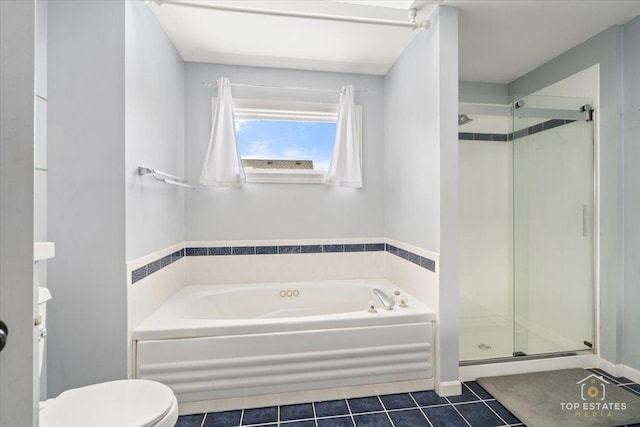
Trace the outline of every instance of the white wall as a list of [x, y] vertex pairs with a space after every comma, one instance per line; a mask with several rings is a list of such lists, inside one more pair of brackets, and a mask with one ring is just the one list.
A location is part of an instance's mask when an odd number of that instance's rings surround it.
[[635, 369], [640, 371], [640, 341], [637, 334], [640, 329], [640, 312], [637, 305], [640, 300], [640, 185], [640, 170], [638, 166], [640, 162], [640, 82], [638, 78], [640, 74], [640, 17], [624, 25], [623, 32], [623, 129], [624, 146], [623, 150], [624, 168], [624, 215], [625, 219], [624, 228], [625, 243], [624, 252], [624, 301], [623, 352], [622, 359], [623, 363]]
[[[356, 103], [362, 104], [363, 126], [363, 188], [358, 190], [342, 188], [333, 188], [316, 184], [247, 184], [240, 188], [224, 188], [202, 187], [186, 194], [186, 240], [252, 240], [322, 238], [378, 237], [384, 235], [383, 144], [383, 78], [377, 76], [303, 71], [196, 63], [187, 63], [185, 75], [185, 155], [186, 173], [190, 181], [198, 183], [211, 129], [211, 98], [216, 95], [216, 90], [202, 86], [202, 80], [214, 81], [221, 76], [226, 76], [234, 83], [277, 85], [337, 89], [346, 84], [353, 84], [356, 89], [368, 89], [367, 95], [356, 95]], [[238, 88], [232, 88], [235, 98], [279, 98], [315, 102], [338, 102], [338, 94], [321, 94], [310, 92]]]
[[440, 323], [438, 328], [440, 353], [440, 381], [458, 380], [459, 330], [459, 313], [458, 309], [459, 299], [459, 261], [458, 178], [459, 166], [457, 114], [458, 116], [458, 9], [441, 5], [439, 9], [439, 24], [440, 40], [438, 54], [440, 80], [439, 91], [440, 163], [440, 248], [439, 277], [440, 281], [439, 296]]
[[622, 87], [620, 79], [621, 61], [621, 27], [612, 27], [550, 61], [511, 83], [509, 87], [510, 95], [514, 97], [526, 96], [578, 72], [596, 64], [600, 64], [600, 109], [599, 114], [600, 134], [600, 249], [599, 270], [600, 292], [600, 354], [606, 359], [614, 363], [621, 362], [622, 344], [622, 332], [618, 326], [622, 315], [623, 305], [622, 281], [623, 277], [622, 176], [621, 125], [619, 116], [622, 97]]
[[47, 114], [47, 1], [36, 1], [36, 19], [37, 23], [36, 36], [36, 94], [35, 103], [36, 107], [35, 146], [34, 197], [34, 235], [35, 241], [46, 241], [47, 209], [47, 140], [46, 136]]
[[[47, 91], [47, 12], [48, 2], [41, 0], [36, 2], [36, 92], [35, 103], [36, 107], [34, 168], [34, 240], [38, 242], [47, 241], [47, 177], [48, 173], [47, 154], [47, 112], [48, 108]], [[47, 261], [35, 263], [34, 274], [40, 287], [47, 287]], [[45, 340], [44, 360], [40, 377], [40, 400], [46, 398], [47, 383], [46, 356], [46, 342]]]
[[506, 84], [478, 82], [459, 81], [459, 102], [464, 103], [496, 104], [501, 105], [509, 104], [510, 100], [509, 101], [508, 85]]
[[420, 32], [398, 59], [385, 77], [385, 96], [384, 100], [385, 116], [385, 163], [384, 167], [385, 185], [385, 225], [387, 237], [440, 253], [440, 128], [439, 124], [440, 80], [439, 66], [440, 28], [436, 13], [431, 19], [432, 27], [426, 32]]
[[457, 63], [457, 9], [441, 6], [431, 18], [432, 27], [428, 31], [418, 34], [389, 71], [385, 78], [385, 212], [386, 237], [440, 254], [439, 275], [440, 281], [439, 300], [440, 320], [439, 325], [440, 381], [449, 381], [458, 379], [458, 252], [458, 208], [457, 204], [458, 186], [457, 108], [458, 96]]
[[53, 297], [48, 306], [48, 395], [54, 396], [69, 388], [126, 377], [126, 333], [127, 317], [125, 249], [125, 51], [125, 2], [97, 1], [91, 2], [57, 1], [49, 2], [48, 29], [48, 94], [49, 238], [56, 243], [56, 256], [48, 265], [49, 284]]
[[34, 198], [34, 121], [36, 8], [34, 2], [2, 1], [0, 5], [0, 153], [0, 317], [10, 329], [7, 345], [0, 355], [0, 426], [38, 426], [37, 410], [38, 392], [36, 329], [32, 326], [36, 310], [33, 279]]
[[125, 143], [126, 227], [126, 260], [130, 261], [184, 241], [184, 193], [191, 190], [158, 182], [150, 176], [139, 177], [136, 171], [138, 166], [150, 167], [178, 176], [184, 175], [184, 63], [149, 7], [139, 2], [125, 2]]

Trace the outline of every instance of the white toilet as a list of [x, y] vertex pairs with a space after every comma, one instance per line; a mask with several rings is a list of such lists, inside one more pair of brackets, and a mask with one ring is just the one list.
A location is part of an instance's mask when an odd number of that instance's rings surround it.
[[[177, 400], [171, 389], [165, 385], [154, 381], [144, 380], [121, 380], [101, 383], [65, 391], [56, 398], [41, 402], [39, 427], [174, 427], [178, 418], [178, 405]], [[44, 345], [46, 337], [46, 302], [52, 298], [48, 289], [39, 287], [39, 311], [40, 319], [39, 366], [41, 374], [44, 354]], [[36, 257], [35, 261], [45, 259]], [[52, 252], [48, 258], [54, 257]]]
[[40, 412], [40, 427], [171, 427], [175, 426], [178, 416], [178, 405], [175, 396], [167, 386], [157, 382], [145, 380], [123, 380], [102, 383], [65, 391], [56, 398], [48, 400]]

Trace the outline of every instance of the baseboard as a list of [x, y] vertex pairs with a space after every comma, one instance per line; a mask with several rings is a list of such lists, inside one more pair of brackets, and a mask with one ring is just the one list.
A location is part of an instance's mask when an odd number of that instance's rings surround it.
[[600, 357], [598, 361], [598, 367], [614, 377], [625, 377], [631, 380], [636, 383], [640, 383], [640, 370], [638, 370], [623, 364], [615, 364], [607, 360]]
[[630, 379], [634, 382], [636, 383], [640, 383], [640, 370], [635, 369], [630, 367], [626, 365], [622, 365], [624, 366], [623, 371], [623, 376]]
[[598, 363], [597, 367], [603, 370], [614, 377], [618, 377], [623, 376], [624, 365], [619, 364], [615, 364], [601, 357], [598, 358]]
[[445, 382], [437, 382], [435, 389], [437, 394], [442, 397], [461, 395], [462, 391], [462, 383], [459, 381], [447, 381]]
[[558, 357], [542, 359], [504, 362], [464, 366], [459, 368], [460, 381], [472, 381], [482, 377], [486, 377], [527, 373], [554, 370], [577, 368], [591, 368], [599, 366], [598, 356], [591, 354], [582, 355]]
[[364, 397], [387, 394], [403, 393], [427, 390], [432, 390], [434, 386], [434, 379], [426, 379], [424, 380], [416, 380], [374, 384], [324, 389], [319, 389], [304, 391], [286, 392], [264, 395], [228, 398], [193, 402], [179, 402], [179, 414], [183, 415], [251, 408], [284, 405], [330, 400]]

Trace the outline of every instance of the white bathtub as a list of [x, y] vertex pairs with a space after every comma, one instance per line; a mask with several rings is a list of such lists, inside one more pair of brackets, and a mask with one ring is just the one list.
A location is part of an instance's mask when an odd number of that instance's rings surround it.
[[[434, 311], [384, 279], [321, 282], [224, 285], [197, 285], [185, 287], [133, 330], [134, 377], [160, 381], [171, 387], [181, 403], [297, 391], [427, 379], [432, 378], [432, 352]], [[391, 296], [396, 291], [408, 297], [408, 308], [396, 306], [391, 310], [384, 310], [373, 291], [376, 287]], [[378, 313], [368, 313], [369, 302], [374, 302]]]

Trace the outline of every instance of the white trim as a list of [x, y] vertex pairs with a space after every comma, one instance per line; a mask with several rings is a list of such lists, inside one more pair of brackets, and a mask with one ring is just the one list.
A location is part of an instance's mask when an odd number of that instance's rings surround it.
[[136, 269], [161, 258], [165, 256], [185, 248], [186, 242], [182, 241], [152, 253], [133, 260], [126, 263], [127, 273], [127, 281], [128, 285], [131, 285], [131, 272]]
[[599, 366], [598, 357], [592, 353], [585, 355], [581, 355], [530, 360], [482, 364], [459, 367], [459, 375], [461, 381], [472, 381], [482, 377], [488, 377], [536, 372], [576, 368], [593, 368]]
[[294, 183], [317, 184], [324, 184], [326, 179], [327, 171], [323, 170], [295, 169], [264, 169], [248, 167], [245, 167], [246, 183]]
[[374, 237], [358, 238], [353, 238], [312, 239], [285, 239], [263, 240], [232, 240], [210, 241], [188, 241], [184, 242], [185, 247], [221, 247], [260, 246], [275, 246], [298, 245], [316, 245], [339, 244], [363, 244], [386, 243], [383, 237], [378, 238]]
[[636, 383], [640, 383], [640, 371], [627, 365], [621, 364], [615, 364], [605, 359], [600, 357], [598, 360], [598, 367], [614, 377], [625, 377], [631, 380]]
[[[258, 99], [240, 98], [233, 100], [235, 118], [240, 120], [253, 119], [294, 120], [300, 120], [316, 122], [331, 122], [335, 123], [337, 119], [337, 111], [338, 107], [337, 103], [316, 103], [296, 101], [265, 99]], [[216, 98], [212, 98], [213, 104]], [[212, 107], [215, 109], [215, 103]]]
[[616, 377], [622, 376], [623, 369], [623, 365], [617, 365], [601, 357], [598, 358], [598, 363], [597, 367], [603, 370], [609, 374]]
[[596, 83], [595, 96], [592, 101], [595, 109], [594, 132], [594, 175], [595, 179], [594, 188], [595, 193], [594, 198], [593, 220], [594, 232], [594, 264], [593, 268], [594, 282], [593, 298], [594, 304], [594, 315], [593, 324], [595, 351], [598, 355], [602, 353], [601, 342], [601, 305], [600, 300], [601, 280], [601, 241], [600, 237], [601, 233], [601, 184], [600, 133], [600, 101], [599, 97], [600, 91], [600, 63], [594, 65], [596, 72]]
[[623, 376], [630, 379], [636, 383], [640, 383], [640, 371], [626, 365], [622, 365], [623, 367]]
[[440, 382], [436, 383], [435, 388], [436, 393], [442, 397], [462, 395], [462, 385], [461, 381], [447, 381], [445, 382]]

